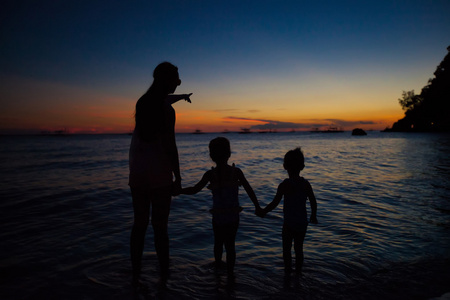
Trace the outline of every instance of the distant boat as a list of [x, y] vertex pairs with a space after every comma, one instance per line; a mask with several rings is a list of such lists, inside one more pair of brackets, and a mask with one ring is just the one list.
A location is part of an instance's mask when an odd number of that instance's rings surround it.
[[324, 133], [333, 133], [344, 132], [344, 130], [335, 126], [331, 126], [324, 130], [320, 130], [319, 128], [314, 128], [309, 132]]
[[257, 132], [259, 133], [277, 133], [277, 130], [273, 129], [268, 129], [270, 130], [261, 130]]
[[205, 133], [198, 129], [194, 131], [193, 134], [203, 134]]
[[252, 133], [249, 128], [241, 128], [241, 131], [238, 133], [243, 134], [247, 134]]
[[67, 136], [72, 134], [66, 130], [68, 129], [63, 128], [65, 129], [50, 131], [41, 131], [41, 135], [50, 136]]

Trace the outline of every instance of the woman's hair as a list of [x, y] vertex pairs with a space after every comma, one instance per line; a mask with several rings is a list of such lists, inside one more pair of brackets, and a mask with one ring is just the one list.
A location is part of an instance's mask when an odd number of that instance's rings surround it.
[[151, 91], [155, 93], [159, 93], [168, 94], [168, 84], [175, 80], [179, 79], [178, 72], [178, 68], [169, 62], [165, 61], [156, 66], [155, 70], [153, 72], [153, 82], [148, 91]]
[[231, 152], [230, 143], [228, 139], [223, 137], [217, 137], [210, 141], [209, 146], [209, 148], [210, 156], [213, 161], [217, 163], [221, 161], [227, 161], [231, 154]]
[[164, 81], [170, 79], [171, 79], [176, 76], [178, 76], [178, 68], [169, 62], [165, 61], [156, 66], [155, 70], [153, 72], [153, 79], [157, 81], [163, 80]]
[[284, 158], [284, 162], [283, 164], [285, 169], [289, 171], [300, 172], [304, 167], [304, 155], [300, 147], [297, 148], [289, 151], [285, 154]]
[[148, 141], [153, 139], [157, 136], [163, 135], [165, 130], [166, 130], [164, 106], [164, 101], [169, 92], [168, 86], [174, 79], [178, 79], [178, 68], [174, 65], [168, 62], [162, 62], [153, 70], [153, 77], [154, 79], [152, 84], [148, 90], [138, 101], [136, 105], [135, 116], [135, 123], [141, 138]]

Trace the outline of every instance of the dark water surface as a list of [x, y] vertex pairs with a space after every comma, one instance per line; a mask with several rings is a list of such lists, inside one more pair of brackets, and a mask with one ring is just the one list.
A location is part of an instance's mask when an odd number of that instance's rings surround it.
[[[169, 229], [171, 248], [171, 277], [165, 290], [158, 285], [158, 269], [150, 229], [144, 256], [143, 280], [146, 286], [136, 291], [130, 287], [129, 236], [132, 223], [131, 196], [127, 185], [129, 135], [115, 135], [50, 137], [41, 136], [0, 137], [0, 221], [0, 299], [337, 299], [431, 299], [450, 291], [450, 136], [443, 134], [413, 134], [369, 132], [368, 136], [355, 137], [346, 132], [330, 134], [308, 133], [228, 134], [233, 152], [230, 160], [243, 170], [263, 207], [271, 201], [278, 185], [287, 176], [282, 167], [282, 158], [287, 150], [301, 146], [306, 158], [306, 166], [302, 174], [313, 186], [318, 202], [318, 225], [309, 225], [305, 243], [305, 261], [303, 274], [285, 276], [281, 253], [282, 205], [263, 219], [255, 216], [252, 204], [242, 189], [240, 199], [243, 210], [237, 238], [237, 260], [235, 281], [228, 280], [225, 271], [215, 272], [213, 268], [213, 240], [210, 215], [211, 197], [207, 189], [194, 196], [181, 196], [173, 198]], [[208, 142], [218, 134], [181, 134], [177, 136], [184, 187], [195, 184], [213, 164], [208, 157]]]

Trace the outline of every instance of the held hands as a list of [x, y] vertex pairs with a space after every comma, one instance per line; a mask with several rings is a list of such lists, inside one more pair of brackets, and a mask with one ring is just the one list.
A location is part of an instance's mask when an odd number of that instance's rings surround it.
[[260, 217], [262, 218], [265, 217], [265, 216], [267, 212], [265, 212], [265, 210], [258, 206], [258, 207], [255, 208], [255, 214]]
[[310, 223], [314, 224], [318, 224], [318, 221], [316, 216], [311, 216], [310, 219]]
[[181, 191], [182, 191], [181, 182], [181, 178], [177, 178], [179, 179], [175, 179], [175, 180], [172, 184], [171, 190], [171, 194], [172, 196], [176, 196], [180, 195]]

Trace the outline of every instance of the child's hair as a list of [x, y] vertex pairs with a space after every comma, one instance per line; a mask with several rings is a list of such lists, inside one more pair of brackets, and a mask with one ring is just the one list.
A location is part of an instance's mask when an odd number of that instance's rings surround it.
[[304, 167], [304, 156], [302, 151], [300, 147], [297, 148], [286, 153], [284, 157], [284, 161], [283, 165], [286, 170], [296, 172], [300, 172]]
[[231, 152], [230, 143], [228, 139], [223, 137], [217, 137], [210, 141], [209, 146], [209, 150], [211, 159], [215, 162], [223, 161], [227, 161], [231, 154]]

